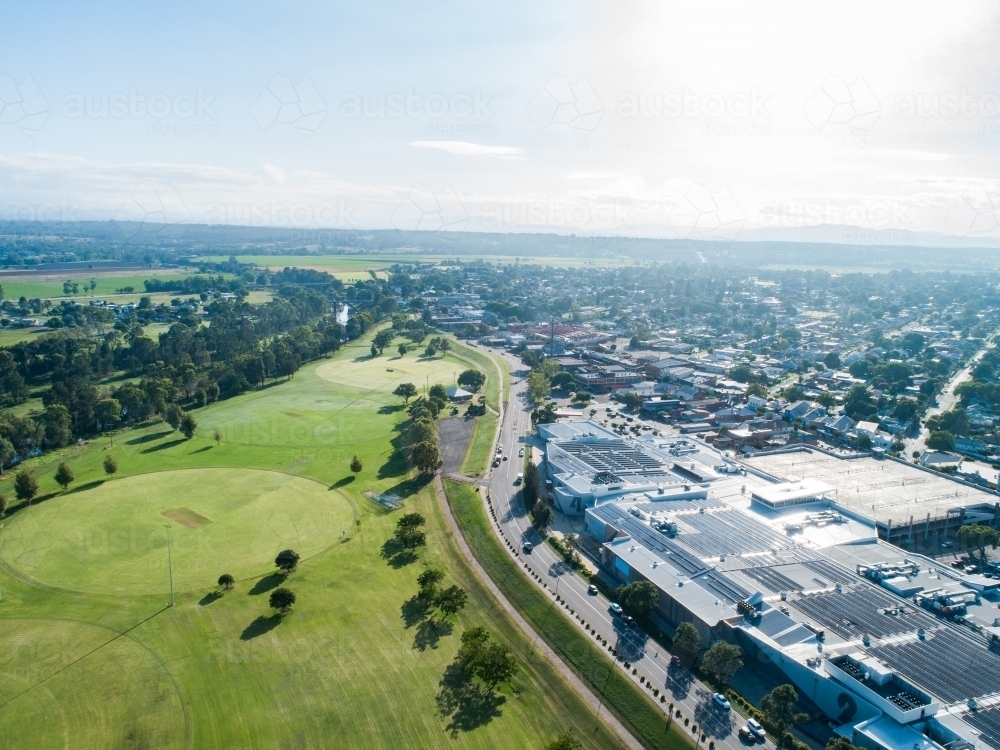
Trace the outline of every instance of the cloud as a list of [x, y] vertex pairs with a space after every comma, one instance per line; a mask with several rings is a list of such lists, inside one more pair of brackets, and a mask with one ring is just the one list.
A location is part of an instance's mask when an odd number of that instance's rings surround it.
[[507, 159], [523, 159], [524, 153], [520, 148], [504, 146], [491, 146], [461, 141], [414, 141], [409, 144], [415, 147], [442, 150], [450, 154], [458, 156], [483, 156]]

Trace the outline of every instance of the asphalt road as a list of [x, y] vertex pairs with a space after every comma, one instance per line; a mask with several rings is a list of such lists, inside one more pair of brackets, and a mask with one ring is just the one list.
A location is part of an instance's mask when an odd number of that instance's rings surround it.
[[[721, 709], [712, 702], [710, 689], [685, 670], [669, 667], [670, 656], [638, 629], [627, 625], [609, 612], [609, 601], [601, 595], [588, 595], [588, 583], [573, 572], [551, 548], [544, 544], [527, 517], [515, 479], [524, 462], [517, 454], [521, 447], [531, 450], [525, 439], [531, 432], [530, 413], [524, 381], [528, 371], [519, 360], [504, 354], [511, 367], [512, 375], [511, 401], [503, 410], [499, 442], [508, 458], [485, 479], [503, 535], [520, 551], [524, 542], [531, 542], [535, 548], [529, 553], [520, 552], [520, 556], [547, 584], [547, 590], [554, 601], [556, 592], [595, 631], [610, 643], [618, 643], [619, 663], [627, 659], [639, 673], [631, 678], [638, 684], [641, 675], [667, 695], [667, 701], [682, 711], [681, 723], [685, 717], [698, 724], [718, 748], [746, 748], [738, 736], [738, 729], [745, 722], [738, 713]], [[594, 640], [593, 631], [588, 636]]]

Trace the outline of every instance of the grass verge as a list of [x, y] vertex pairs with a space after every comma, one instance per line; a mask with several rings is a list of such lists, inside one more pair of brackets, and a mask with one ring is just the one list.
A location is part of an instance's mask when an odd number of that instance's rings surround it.
[[519, 571], [492, 531], [480, 498], [470, 486], [446, 479], [445, 486], [450, 505], [463, 535], [490, 577], [507, 598], [573, 670], [597, 695], [603, 695], [605, 704], [633, 734], [648, 747], [660, 750], [687, 750], [691, 745], [682, 732], [667, 722], [662, 712], [649, 697], [614, 665], [597, 645], [589, 639], [554, 606], [553, 602]]

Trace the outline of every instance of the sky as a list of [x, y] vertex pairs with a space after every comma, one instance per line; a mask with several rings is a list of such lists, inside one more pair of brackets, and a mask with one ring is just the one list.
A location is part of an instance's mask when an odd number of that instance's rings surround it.
[[415, 230], [546, 232], [628, 238], [640, 236], [727, 240], [793, 239], [905, 247], [912, 244], [969, 244], [996, 248], [1000, 235], [1000, 7], [994, 3], [829, 3], [515, 2], [502, 4], [294, 3], [7, 3], [0, 16], [0, 221], [113, 219], [339, 230], [397, 229], [403, 239]]

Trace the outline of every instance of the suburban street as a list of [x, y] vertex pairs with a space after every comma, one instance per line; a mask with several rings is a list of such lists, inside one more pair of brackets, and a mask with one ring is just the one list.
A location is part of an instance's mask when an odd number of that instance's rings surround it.
[[[644, 676], [668, 696], [664, 708], [671, 702], [682, 711], [681, 727], [685, 717], [697, 724], [718, 747], [736, 748], [744, 745], [736, 734], [744, 721], [735, 710], [726, 712], [711, 701], [711, 690], [685, 670], [669, 668], [670, 655], [636, 628], [630, 627], [609, 612], [609, 602], [604, 596], [588, 594], [588, 583], [571, 569], [541, 538], [533, 528], [522, 504], [519, 486], [515, 485], [516, 476], [523, 466], [523, 459], [518, 457], [519, 448], [532, 449], [525, 439], [531, 432], [530, 412], [524, 381], [528, 371], [520, 361], [506, 354], [501, 354], [510, 365], [512, 374], [511, 399], [503, 408], [499, 442], [508, 458], [486, 477], [488, 492], [504, 537], [518, 550], [520, 559], [546, 582], [549, 595], [555, 600], [556, 592], [583, 621], [575, 621], [582, 630], [585, 622], [593, 631], [587, 635], [594, 640], [594, 630], [611, 644], [618, 644], [620, 662], [626, 658], [638, 672], [632, 678], [638, 685], [640, 676]], [[531, 553], [525, 553], [522, 548], [525, 541], [535, 545]]]

